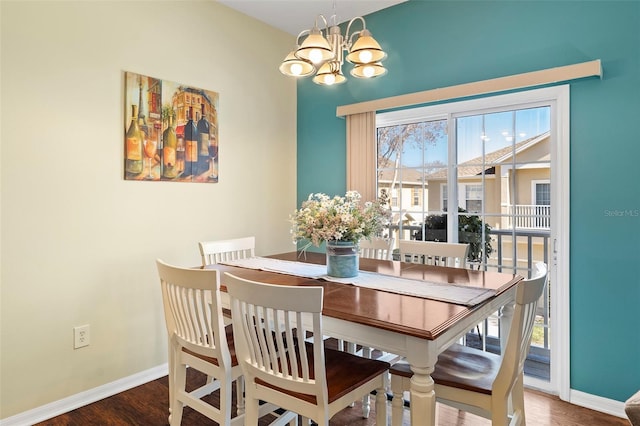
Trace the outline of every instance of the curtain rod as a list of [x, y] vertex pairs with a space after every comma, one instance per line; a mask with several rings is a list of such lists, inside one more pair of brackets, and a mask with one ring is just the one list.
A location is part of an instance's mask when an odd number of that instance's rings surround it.
[[602, 70], [601, 59], [591, 61], [508, 76], [457, 85], [373, 100], [337, 107], [337, 116], [339, 117], [366, 112], [376, 111], [467, 97], [545, 85], [589, 77], [597, 77], [602, 78]]

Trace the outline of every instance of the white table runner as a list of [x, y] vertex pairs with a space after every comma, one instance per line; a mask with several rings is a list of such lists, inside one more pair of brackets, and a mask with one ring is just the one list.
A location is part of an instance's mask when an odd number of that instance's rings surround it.
[[455, 284], [431, 282], [398, 277], [363, 271], [359, 271], [358, 277], [348, 278], [337, 278], [328, 276], [326, 272], [326, 266], [301, 262], [259, 257], [221, 262], [222, 264], [285, 274], [348, 284], [395, 293], [425, 298], [468, 306], [473, 306], [495, 295], [495, 290], [472, 287]]

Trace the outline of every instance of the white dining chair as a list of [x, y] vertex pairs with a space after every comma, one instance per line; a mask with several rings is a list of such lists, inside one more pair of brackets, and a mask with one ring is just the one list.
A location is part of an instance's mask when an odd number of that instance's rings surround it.
[[[244, 386], [241, 367], [238, 363], [231, 326], [225, 326], [220, 303], [220, 288], [219, 271], [176, 267], [157, 259], [156, 264], [160, 279], [166, 326], [168, 335], [169, 378], [169, 422], [171, 426], [180, 425], [184, 406], [188, 406], [221, 425], [243, 424], [244, 402], [243, 396]], [[209, 380], [202, 386], [196, 389], [187, 391], [186, 376], [187, 368], [198, 370], [214, 380]], [[201, 398], [219, 389], [219, 407], [206, 402]], [[232, 418], [232, 384], [235, 380], [237, 387], [237, 415]], [[260, 415], [264, 415], [276, 409], [272, 404], [260, 408]]]
[[[547, 266], [543, 263], [536, 263], [532, 278], [517, 283], [513, 316], [509, 329], [507, 340], [501, 355], [486, 352], [456, 343], [439, 355], [434, 372], [430, 374], [435, 384], [435, 393], [437, 401], [491, 420], [493, 426], [511, 425], [525, 425], [523, 374], [524, 364], [530, 345], [535, 319], [537, 304], [543, 293], [547, 280]], [[391, 366], [391, 388], [393, 393], [392, 410], [392, 426], [400, 426], [402, 422], [403, 392], [410, 389], [410, 381], [413, 374], [407, 363], [401, 362]]]
[[433, 265], [454, 267], [465, 268], [470, 244], [427, 241], [399, 240], [399, 248], [400, 260], [404, 262], [421, 263]]
[[221, 262], [247, 258], [255, 256], [255, 236], [244, 237], [232, 239], [208, 241], [202, 241], [198, 243], [201, 256], [202, 266], [220, 263]]
[[[469, 249], [469, 244], [463, 243], [456, 243], [429, 241], [400, 240], [399, 245], [400, 261], [442, 266], [466, 268]], [[481, 331], [481, 323], [476, 326], [478, 338], [481, 340], [483, 335]]]
[[359, 253], [361, 258], [367, 258], [385, 260], [392, 260], [394, 238], [371, 237], [371, 239], [361, 239], [359, 243]]
[[[392, 260], [394, 243], [395, 239], [393, 238], [373, 237], [370, 239], [364, 239], [360, 240], [359, 245], [360, 250], [359, 253], [361, 258], [367, 258], [383, 260]], [[397, 360], [398, 356], [384, 352], [376, 359], [381, 359], [392, 363]], [[362, 355], [370, 359], [372, 355], [372, 348], [368, 347], [362, 347]], [[348, 352], [357, 353], [355, 345], [347, 341]], [[343, 346], [343, 342], [339, 339], [338, 344], [341, 348]]]
[[[237, 356], [245, 375], [246, 421], [248, 425], [257, 425], [257, 410], [259, 401], [271, 402], [287, 410], [300, 414], [308, 425], [308, 418], [320, 425], [328, 425], [331, 417], [357, 400], [376, 390], [376, 422], [380, 425], [386, 424], [386, 386], [389, 363], [360, 357], [348, 353], [325, 348], [322, 329], [323, 287], [307, 286], [291, 286], [262, 283], [243, 279], [225, 272], [224, 282], [230, 295]], [[307, 330], [313, 333], [312, 343], [305, 341]], [[363, 416], [368, 417], [368, 407], [363, 407]], [[275, 335], [275, 340], [266, 337]]]

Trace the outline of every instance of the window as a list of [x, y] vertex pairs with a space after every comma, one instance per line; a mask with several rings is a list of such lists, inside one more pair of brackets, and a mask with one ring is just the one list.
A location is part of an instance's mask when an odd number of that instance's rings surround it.
[[441, 195], [441, 210], [445, 213], [448, 209], [448, 192], [447, 185], [443, 184], [439, 187], [441, 187], [440, 191]]
[[534, 189], [534, 203], [532, 204], [539, 205], [551, 205], [550, 183], [548, 182], [533, 181]]
[[547, 180], [534, 180], [532, 183], [532, 192], [533, 210], [532, 214], [534, 218], [534, 228], [539, 229], [550, 229], [551, 205], [551, 183]]
[[[482, 210], [482, 184], [458, 184], [458, 194], [464, 194], [464, 198], [460, 198], [459, 207], [471, 213], [480, 213]], [[448, 203], [447, 184], [441, 184], [441, 205], [442, 211], [447, 211]]]
[[474, 213], [482, 213], [482, 201], [483, 197], [481, 184], [466, 184], [465, 187], [465, 208], [467, 212]]
[[412, 202], [411, 204], [413, 207], [420, 206], [420, 198], [421, 188], [412, 188]]
[[395, 208], [398, 208], [399, 206], [399, 199], [396, 188], [391, 191], [392, 194], [391, 199], [391, 206]]
[[391, 204], [393, 216], [402, 218], [397, 231], [404, 238], [410, 238], [417, 229], [417, 224], [422, 223], [428, 215], [432, 214], [430, 208], [439, 212], [438, 191], [429, 191], [428, 184], [434, 175], [446, 177], [448, 150], [446, 120], [438, 119], [430, 119], [411, 123], [377, 127], [377, 190], [380, 195], [384, 190], [391, 195]]

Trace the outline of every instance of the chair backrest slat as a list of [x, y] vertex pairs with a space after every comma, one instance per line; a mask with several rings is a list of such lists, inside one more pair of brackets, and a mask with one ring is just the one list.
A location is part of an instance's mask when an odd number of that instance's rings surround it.
[[404, 262], [419, 263], [434, 265], [465, 268], [470, 244], [426, 241], [399, 240], [399, 248], [400, 260]]
[[201, 256], [202, 266], [235, 260], [253, 257], [255, 256], [255, 238], [254, 236], [240, 238], [214, 241], [205, 241], [199, 242], [199, 248]]
[[367, 258], [385, 260], [392, 260], [394, 238], [388, 238], [390, 239], [375, 237], [370, 238], [372, 239], [364, 239], [360, 240], [359, 244], [360, 258]]

